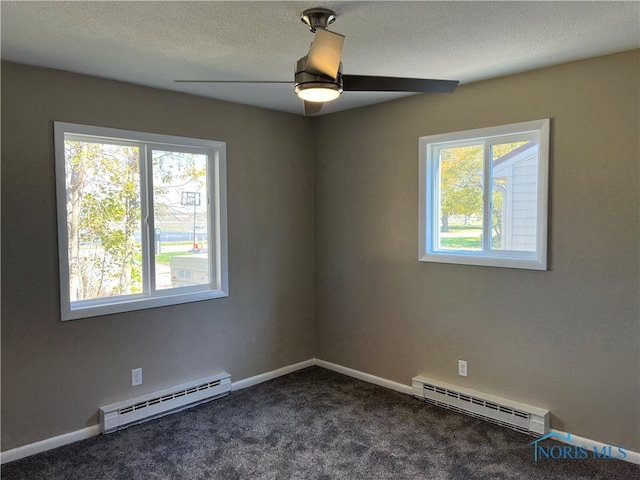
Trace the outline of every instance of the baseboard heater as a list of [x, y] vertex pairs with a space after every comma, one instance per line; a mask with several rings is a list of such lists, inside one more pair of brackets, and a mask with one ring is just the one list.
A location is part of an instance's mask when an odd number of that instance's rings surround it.
[[173, 387], [136, 398], [116, 403], [100, 408], [100, 427], [101, 433], [110, 433], [134, 424], [141, 423], [145, 421], [179, 411], [229, 394], [231, 387], [230, 374], [223, 372], [217, 375]]
[[535, 436], [544, 435], [549, 432], [549, 411], [547, 410], [450, 384], [438, 381], [426, 377], [418, 376], [413, 378], [413, 393], [415, 397], [432, 404], [494, 423], [517, 431]]

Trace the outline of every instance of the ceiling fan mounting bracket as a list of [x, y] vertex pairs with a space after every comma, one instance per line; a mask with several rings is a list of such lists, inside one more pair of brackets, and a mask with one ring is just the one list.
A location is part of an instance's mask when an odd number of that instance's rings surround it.
[[327, 29], [325, 28], [336, 20], [336, 14], [332, 10], [321, 8], [314, 8], [303, 11], [300, 18], [302, 22], [306, 24], [311, 32], [315, 33], [317, 28]]

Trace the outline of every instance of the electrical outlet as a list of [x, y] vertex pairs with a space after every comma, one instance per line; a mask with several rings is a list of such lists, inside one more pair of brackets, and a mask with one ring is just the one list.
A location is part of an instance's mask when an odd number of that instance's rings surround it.
[[142, 385], [142, 368], [135, 368], [137, 369], [132, 369], [131, 374], [131, 376], [132, 386]]
[[459, 376], [467, 377], [467, 361], [465, 360], [458, 360], [458, 370]]

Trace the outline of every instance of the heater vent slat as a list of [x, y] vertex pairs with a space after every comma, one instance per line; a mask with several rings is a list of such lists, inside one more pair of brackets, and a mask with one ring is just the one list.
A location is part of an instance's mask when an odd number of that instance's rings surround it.
[[180, 390], [168, 395], [151, 399], [144, 402], [136, 403], [135, 405], [122, 408], [118, 410], [119, 415], [131, 412], [133, 410], [137, 410], [163, 402], [204, 390], [216, 387], [220, 385], [220, 381], [216, 381], [203, 384], [196, 387], [192, 387], [184, 390]]
[[225, 372], [218, 375], [197, 381], [163, 390], [149, 395], [100, 408], [101, 429], [102, 433], [109, 433], [133, 424], [140, 423], [144, 421], [181, 410], [228, 394], [231, 389], [230, 375]]
[[534, 435], [543, 435], [549, 432], [549, 412], [543, 409], [482, 393], [442, 382], [438, 382], [422, 377], [414, 377], [413, 382], [414, 396], [434, 405], [478, 418], [518, 431]]

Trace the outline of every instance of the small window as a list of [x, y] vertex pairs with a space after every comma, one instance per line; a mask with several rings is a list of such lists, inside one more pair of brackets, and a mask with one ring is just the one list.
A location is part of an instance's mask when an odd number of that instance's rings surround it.
[[[62, 320], [68, 320], [228, 296], [226, 229], [226, 172], [225, 143], [214, 141], [55, 122], [55, 142], [61, 305]], [[177, 269], [191, 281], [185, 285], [176, 283], [173, 278]], [[191, 278], [193, 268], [201, 273], [196, 280]]]
[[424, 137], [420, 137], [420, 160], [419, 261], [543, 270], [547, 269], [547, 208], [550, 120], [543, 120]]

